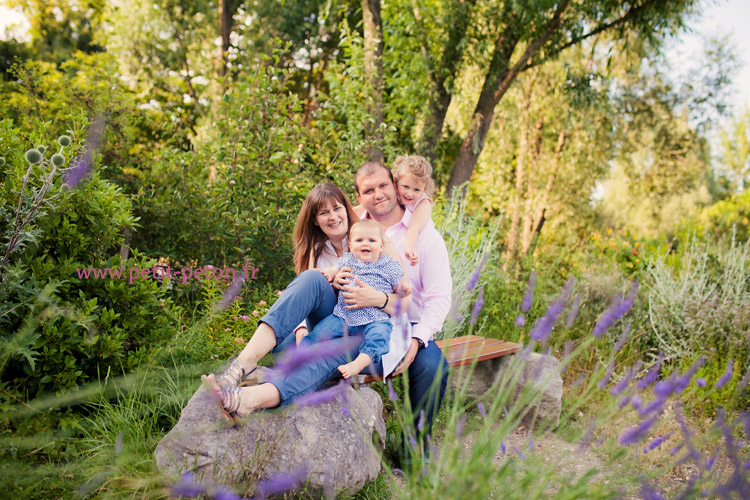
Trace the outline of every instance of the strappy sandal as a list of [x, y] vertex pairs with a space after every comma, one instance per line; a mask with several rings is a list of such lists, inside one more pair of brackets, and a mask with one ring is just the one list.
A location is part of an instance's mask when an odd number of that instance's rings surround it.
[[256, 372], [257, 366], [246, 372], [244, 368], [234, 359], [229, 365], [215, 380], [218, 385], [222, 387], [243, 387], [255, 385], [258, 383], [258, 377]]
[[204, 375], [201, 379], [205, 389], [214, 399], [220, 411], [225, 419], [234, 426], [240, 425], [245, 417], [251, 414], [258, 406], [257, 400], [251, 410], [246, 413], [240, 413], [239, 410], [241, 399], [242, 388], [235, 386], [221, 387]]

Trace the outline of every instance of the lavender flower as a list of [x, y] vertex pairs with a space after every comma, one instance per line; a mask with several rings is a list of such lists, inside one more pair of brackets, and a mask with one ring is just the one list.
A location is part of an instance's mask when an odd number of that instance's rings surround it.
[[412, 427], [408, 427], [407, 430], [407, 434], [409, 443], [412, 448], [416, 450], [417, 448], [417, 443], [412, 433], [411, 428]]
[[64, 177], [63, 182], [72, 188], [77, 186], [90, 172], [94, 163], [94, 159], [96, 152], [99, 148], [105, 125], [105, 119], [99, 115], [94, 121], [90, 127], [85, 149], [82, 155], [75, 161], [75, 165], [67, 171]]
[[625, 408], [632, 398], [632, 396], [628, 395], [624, 395], [618, 402], [618, 407], [621, 409]]
[[519, 314], [518, 316], [517, 314], [515, 321], [515, 325], [518, 327], [522, 327], [525, 325], [526, 321], [526, 320], [523, 314]]
[[627, 313], [632, 306], [634, 302], [638, 286], [637, 280], [634, 280], [631, 290], [627, 296], [623, 299], [621, 295], [618, 295], [607, 310], [603, 314], [595, 326], [592, 334], [595, 338], [599, 338], [610, 326]]
[[718, 390], [728, 383], [730, 381], [733, 375], [733, 359], [730, 358], [725, 372], [720, 379], [716, 382], [715, 386]]
[[637, 383], [637, 387], [642, 390], [650, 386], [653, 382], [657, 380], [660, 372], [662, 361], [663, 363], [663, 356], [659, 355], [658, 359], [645, 376]]
[[621, 335], [616, 343], [614, 347], [614, 352], [619, 352], [624, 345], [626, 343], [632, 328], [632, 321], [629, 321], [625, 326]]
[[318, 342], [312, 345], [302, 344], [296, 348], [289, 349], [281, 356], [275, 366], [275, 372], [279, 373], [284, 376], [291, 374], [301, 366], [310, 362], [349, 352], [360, 345], [362, 339], [358, 336], [347, 336], [331, 341]]
[[532, 305], [533, 299], [534, 289], [536, 284], [537, 278], [537, 272], [532, 272], [529, 279], [528, 286], [521, 303], [520, 309], [523, 313], [527, 313], [530, 309]]
[[507, 451], [506, 446], [504, 442], [501, 442], [500, 447], [502, 454], [505, 455]]
[[605, 373], [602, 379], [598, 383], [599, 389], [604, 389], [608, 383], [611, 377], [615, 365], [615, 361], [616, 360], [612, 359], [609, 364]]
[[663, 406], [666, 401], [664, 398], [657, 397], [653, 400], [646, 406], [638, 409], [639, 414], [643, 416], [644, 415], [661, 410]]
[[581, 300], [580, 295], [576, 295], [573, 300], [571, 307], [565, 321], [566, 328], [571, 328], [574, 322], [578, 315], [580, 306], [580, 302]]
[[664, 500], [664, 497], [654, 488], [649, 485], [646, 481], [642, 481], [640, 491], [640, 496], [645, 500]]
[[477, 320], [480, 313], [482, 309], [484, 304], [483, 293], [484, 285], [479, 290], [478, 296], [474, 305], [471, 316], [470, 322], [472, 325], [476, 325]]
[[425, 420], [425, 412], [423, 408], [421, 411], [420, 409], [420, 413], [417, 425], [417, 429], [420, 433], [423, 432], [424, 428]]
[[560, 295], [548, 308], [544, 315], [538, 319], [529, 334], [532, 339], [541, 342], [546, 341], [559, 317], [568, 299], [575, 282], [572, 278], [569, 279]]
[[628, 429], [620, 436], [619, 441], [621, 445], [631, 445], [636, 443], [644, 438], [653, 424], [655, 423], [658, 417], [656, 415], [640, 422], [639, 424]]
[[352, 418], [351, 414], [346, 405], [342, 405], [342, 412], [345, 418]]
[[482, 417], [487, 418], [488, 415], [482, 402], [480, 402], [477, 404], [477, 408], [479, 412]]
[[529, 438], [528, 445], [530, 450], [533, 450], [534, 448], [534, 444], [535, 444], [532, 436], [530, 435], [529, 434]]
[[187, 472], [182, 474], [178, 483], [171, 488], [172, 495], [191, 498], [200, 496], [207, 489], [197, 481], [194, 474], [191, 472]]
[[618, 383], [610, 389], [610, 393], [614, 396], [617, 396], [627, 389], [635, 375], [639, 371], [641, 366], [641, 362], [639, 361], [633, 366], [628, 370], [624, 378]]
[[664, 436], [653, 439], [647, 446], [643, 448], [643, 452], [646, 453], [653, 450], [666, 441], [674, 432], [670, 432], [670, 433]]
[[295, 403], [301, 408], [327, 403], [345, 395], [346, 385], [341, 383], [334, 387], [320, 391], [309, 393], [298, 398]]
[[637, 410], [640, 411], [642, 408], [642, 400], [640, 396], [638, 395], [634, 395], [631, 399], [632, 406]]
[[674, 456], [675, 455], [681, 450], [684, 445], [684, 442], [680, 443], [676, 446], [670, 450], [670, 454]]
[[297, 471], [289, 473], [284, 472], [258, 483], [257, 488], [257, 493], [259, 498], [265, 498], [271, 495], [278, 494], [295, 489], [305, 481], [308, 475], [307, 470], [301, 469]]
[[526, 457], [523, 453], [518, 447], [514, 446], [513, 445], [513, 449], [523, 461], [524, 459], [525, 461]]
[[485, 253], [482, 258], [476, 269], [471, 274], [466, 286], [466, 290], [470, 292], [476, 287], [483, 267], [490, 253]]
[[241, 290], [244, 284], [245, 279], [241, 278], [235, 278], [230, 285], [226, 290], [223, 295], [221, 299], [215, 304], [214, 308], [214, 312], [218, 313], [226, 309], [235, 299]]
[[456, 433], [456, 439], [460, 440], [462, 437], [464, 430], [466, 424], [467, 418], [465, 414], [462, 414], [457, 421], [455, 433]]
[[398, 400], [398, 397], [393, 387], [393, 385], [391, 379], [387, 379], [386, 383], [388, 388], [388, 396], [390, 400], [394, 402]]
[[211, 489], [211, 496], [213, 500], [242, 500], [242, 498], [231, 490], [229, 487], [223, 485], [219, 485]]
[[705, 378], [700, 377], [696, 379], [696, 385], [700, 387], [705, 387], [707, 384], [707, 382]]

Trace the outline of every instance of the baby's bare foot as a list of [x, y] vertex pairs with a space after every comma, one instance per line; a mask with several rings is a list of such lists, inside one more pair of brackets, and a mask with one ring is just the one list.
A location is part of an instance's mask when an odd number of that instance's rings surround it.
[[347, 379], [358, 374], [361, 370], [357, 369], [354, 365], [354, 362], [343, 365], [340, 365], [338, 368], [344, 378]]

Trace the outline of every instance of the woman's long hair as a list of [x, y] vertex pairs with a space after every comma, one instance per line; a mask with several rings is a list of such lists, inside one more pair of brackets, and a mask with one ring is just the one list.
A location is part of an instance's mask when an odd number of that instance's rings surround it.
[[330, 201], [335, 207], [336, 202], [341, 203], [345, 208], [348, 220], [347, 231], [357, 219], [351, 204], [342, 191], [335, 185], [328, 183], [324, 183], [315, 186], [308, 194], [302, 206], [298, 215], [293, 235], [293, 241], [295, 249], [294, 262], [296, 272], [300, 273], [311, 267], [310, 263], [316, 263], [324, 248], [327, 237], [320, 227], [315, 224], [317, 215], [324, 206]]

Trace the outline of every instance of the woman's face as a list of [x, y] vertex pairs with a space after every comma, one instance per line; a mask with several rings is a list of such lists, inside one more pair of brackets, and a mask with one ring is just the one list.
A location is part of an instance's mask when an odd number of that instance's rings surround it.
[[341, 241], [348, 231], [348, 222], [347, 213], [344, 205], [337, 200], [333, 201], [329, 200], [324, 203], [315, 216], [315, 224], [318, 225], [329, 239], [337, 240]]

